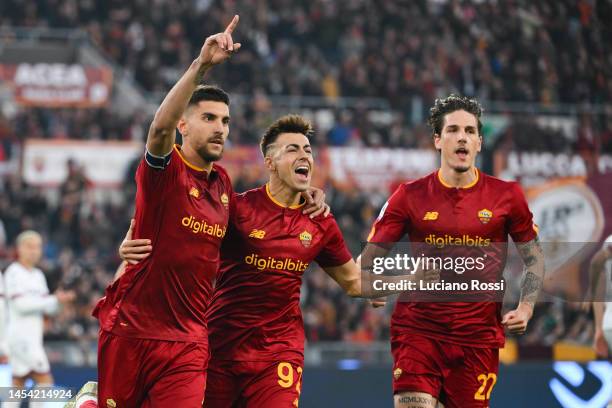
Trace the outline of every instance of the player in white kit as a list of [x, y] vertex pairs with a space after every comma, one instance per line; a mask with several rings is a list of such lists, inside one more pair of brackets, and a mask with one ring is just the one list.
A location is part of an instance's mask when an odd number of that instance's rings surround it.
[[8, 348], [6, 336], [7, 313], [6, 308], [6, 302], [4, 286], [4, 282], [0, 274], [0, 364], [6, 364], [8, 361]]
[[594, 348], [598, 356], [604, 358], [612, 357], [612, 234], [604, 242], [601, 249], [592, 257], [590, 274], [593, 290], [593, 307], [595, 319], [595, 329]]
[[5, 292], [8, 308], [8, 325], [6, 333], [8, 348], [9, 362], [11, 366], [14, 386], [22, 388], [29, 377], [39, 386], [52, 385], [53, 381], [48, 360], [43, 347], [43, 336], [44, 316], [56, 314], [62, 304], [72, 301], [74, 292], [59, 290], [50, 295], [45, 276], [42, 271], [36, 267], [42, 256], [42, 238], [36, 231], [24, 231], [16, 239], [18, 260], [9, 265], [4, 274]]
[[[612, 234], [604, 242], [601, 249], [593, 256], [590, 267], [590, 273], [592, 289], [593, 302], [592, 302], [595, 320], [595, 333], [593, 346], [598, 358], [608, 359], [612, 359]], [[608, 404], [608, 408], [612, 408], [612, 398]]]

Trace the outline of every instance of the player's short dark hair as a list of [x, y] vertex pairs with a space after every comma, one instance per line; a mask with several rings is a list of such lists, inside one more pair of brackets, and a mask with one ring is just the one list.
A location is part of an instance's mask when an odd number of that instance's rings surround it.
[[219, 87], [212, 85], [199, 85], [195, 90], [192, 95], [188, 103], [188, 107], [196, 105], [202, 101], [211, 101], [220, 102], [224, 103], [229, 106], [229, 96], [224, 90]]
[[265, 158], [269, 146], [275, 142], [280, 134], [287, 133], [300, 133], [309, 138], [313, 135], [313, 129], [311, 124], [308, 120], [301, 116], [296, 114], [289, 114], [278, 119], [269, 126], [261, 138], [260, 145], [262, 153]]
[[481, 136], [482, 124], [480, 119], [483, 109], [478, 101], [467, 97], [454, 94], [450, 94], [449, 96], [443, 99], [436, 99], [434, 105], [430, 110], [430, 115], [428, 119], [428, 123], [432, 129], [433, 134], [441, 135], [442, 129], [444, 125], [444, 117], [448, 114], [460, 110], [464, 110], [472, 114], [476, 117], [478, 125], [478, 132]]

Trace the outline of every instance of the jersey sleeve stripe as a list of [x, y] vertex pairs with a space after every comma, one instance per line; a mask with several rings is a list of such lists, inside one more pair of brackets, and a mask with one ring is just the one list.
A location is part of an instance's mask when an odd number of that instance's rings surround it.
[[145, 150], [145, 160], [147, 164], [151, 167], [156, 169], [163, 170], [167, 167], [170, 162], [172, 150], [167, 155], [163, 156], [158, 156], [154, 155], [147, 150]]

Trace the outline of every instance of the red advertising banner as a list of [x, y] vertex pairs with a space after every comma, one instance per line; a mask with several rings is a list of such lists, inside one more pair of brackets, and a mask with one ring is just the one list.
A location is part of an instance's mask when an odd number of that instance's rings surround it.
[[30, 64], [25, 62], [20, 64], [0, 64], [0, 81], [7, 83], [13, 88], [15, 100], [21, 105], [30, 106], [59, 108], [64, 107], [76, 107], [93, 108], [106, 105], [110, 98], [113, 79], [112, 70], [107, 67], [84, 66], [79, 64], [45, 63]]

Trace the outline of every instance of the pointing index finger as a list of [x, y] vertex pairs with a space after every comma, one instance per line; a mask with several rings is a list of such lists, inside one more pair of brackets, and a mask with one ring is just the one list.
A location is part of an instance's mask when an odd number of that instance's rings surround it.
[[232, 20], [226, 28], [224, 32], [224, 33], [229, 34], [231, 34], [234, 30], [237, 25], [239, 20], [239, 16], [237, 15], [235, 15]]

